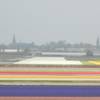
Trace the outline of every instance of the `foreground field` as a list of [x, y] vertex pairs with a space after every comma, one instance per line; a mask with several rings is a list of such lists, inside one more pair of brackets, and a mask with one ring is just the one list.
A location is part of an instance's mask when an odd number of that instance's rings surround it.
[[86, 96], [91, 97], [100, 97], [100, 86], [50, 86], [52, 85], [46, 86], [48, 85], [42, 86], [33, 85], [35, 86], [29, 86], [25, 85], [27, 86], [0, 86], [0, 96], [23, 96], [21, 97], [26, 96], [28, 97], [29, 96], [33, 97], [32, 96], [38, 97], [36, 96], [41, 97], [45, 97], [43, 96], [48, 97], [66, 97], [64, 96], [68, 97], [66, 96], [70, 97], [69, 96], [75, 97], [79, 96], [77, 97], [88, 97]]
[[0, 97], [0, 100], [100, 100], [100, 97]]

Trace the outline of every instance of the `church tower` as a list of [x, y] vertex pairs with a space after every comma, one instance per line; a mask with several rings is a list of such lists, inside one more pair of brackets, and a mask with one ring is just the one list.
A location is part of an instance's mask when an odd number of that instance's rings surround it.
[[12, 43], [14, 45], [16, 45], [16, 38], [14, 33]]
[[97, 37], [96, 46], [97, 50], [98, 49], [100, 48], [100, 41], [99, 37]]
[[16, 49], [17, 45], [15, 34], [13, 35], [12, 44], [12, 48], [15, 49]]

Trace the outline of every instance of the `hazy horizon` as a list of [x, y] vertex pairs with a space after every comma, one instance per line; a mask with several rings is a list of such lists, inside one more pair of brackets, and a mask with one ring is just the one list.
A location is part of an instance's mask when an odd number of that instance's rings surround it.
[[38, 44], [39, 44], [52, 41], [66, 40], [66, 42], [76, 43], [83, 42], [88, 43], [95, 44], [96, 40], [99, 35], [100, 38], [100, 0], [0, 0], [0, 44], [5, 43], [9, 43], [13, 40], [12, 39], [14, 33], [18, 42], [30, 42], [32, 41]]

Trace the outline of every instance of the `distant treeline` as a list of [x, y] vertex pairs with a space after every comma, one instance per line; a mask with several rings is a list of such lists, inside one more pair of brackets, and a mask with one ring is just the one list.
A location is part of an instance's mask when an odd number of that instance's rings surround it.
[[96, 45], [91, 44], [87, 43], [76, 43], [78, 44], [74, 43], [76, 44], [68, 43], [65, 41], [60, 41], [54, 42], [56, 41], [53, 41], [39, 45], [34, 43], [35, 42], [29, 43], [20, 43], [12, 44], [14, 43], [6, 45], [4, 44], [0, 44], [0, 49], [30, 49], [39, 50], [37, 49], [42, 50], [67, 50], [69, 48], [73, 48], [71, 49], [76, 48], [78, 49], [83, 48], [91, 48], [89, 49], [93, 48], [91, 49], [96, 48]]

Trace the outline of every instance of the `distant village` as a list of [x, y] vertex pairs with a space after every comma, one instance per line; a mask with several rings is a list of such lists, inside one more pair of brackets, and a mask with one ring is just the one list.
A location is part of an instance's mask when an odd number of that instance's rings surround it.
[[30, 43], [18, 43], [16, 39], [15, 35], [13, 35], [12, 41], [13, 42], [7, 45], [3, 44], [0, 44], [0, 60], [16, 60], [20, 59], [25, 58], [36, 56], [62, 56], [70, 58], [76, 58], [83, 57], [81, 58], [95, 57], [100, 58], [100, 41], [99, 36], [97, 39], [95, 45], [87, 43], [82, 43], [76, 44], [66, 43], [66, 41], [60, 41], [56, 42], [52, 41], [51, 42], [40, 45], [35, 44], [34, 42]]

